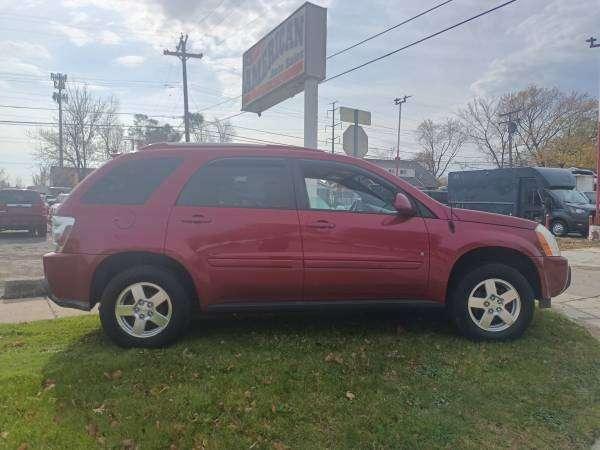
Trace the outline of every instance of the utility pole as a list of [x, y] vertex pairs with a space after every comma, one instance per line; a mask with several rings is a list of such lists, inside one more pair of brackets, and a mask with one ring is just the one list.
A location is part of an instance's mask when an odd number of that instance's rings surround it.
[[191, 53], [187, 53], [186, 48], [188, 37], [188, 35], [181, 34], [180, 39], [175, 51], [170, 51], [166, 49], [163, 51], [163, 55], [176, 56], [182, 61], [183, 85], [184, 109], [185, 142], [190, 142], [189, 123], [188, 98], [187, 81], [187, 74], [186, 63], [187, 59], [192, 58], [201, 59], [204, 55], [201, 53], [197, 54]]
[[[598, 125], [597, 148], [597, 156], [596, 179], [596, 209], [595, 222], [596, 226], [600, 226], [600, 162], [600, 63], [598, 67], [599, 97], [599, 112]], [[597, 38], [591, 37], [585, 42], [588, 42], [590, 48], [599, 48], [600, 46], [597, 42]], [[592, 234], [590, 231], [590, 238]]]
[[[513, 159], [513, 134], [517, 131], [518, 117], [518, 113], [523, 109], [517, 109], [498, 115], [503, 118], [507, 116], [507, 120], [499, 123], [508, 125], [507, 126], [509, 145], [509, 155], [508, 153], [509, 161], [509, 167], [513, 167], [514, 164]], [[513, 114], [516, 116], [513, 118]]]
[[399, 177], [400, 153], [400, 137], [401, 131], [402, 109], [402, 104], [406, 103], [407, 99], [413, 97], [405, 95], [402, 97], [398, 97], [394, 99], [394, 104], [398, 106], [398, 127], [397, 138], [396, 161], [396, 176]]
[[[335, 118], [335, 114], [338, 109], [336, 105], [339, 101], [334, 101], [330, 102], [331, 108], [326, 111], [331, 112], [331, 120], [332, 118], [331, 126], [331, 153], [334, 154], [335, 152], [335, 144], [337, 141], [337, 139], [335, 131], [337, 126], [342, 124], [340, 122], [336, 122]], [[326, 142], [330, 139], [326, 139]]]
[[68, 97], [66, 93], [63, 93], [67, 79], [67, 75], [60, 73], [51, 73], [51, 80], [53, 81], [54, 87], [57, 91], [53, 92], [53, 100], [58, 103], [59, 111], [59, 167], [63, 169], [64, 163], [63, 133], [62, 108], [62, 102], [68, 102]]

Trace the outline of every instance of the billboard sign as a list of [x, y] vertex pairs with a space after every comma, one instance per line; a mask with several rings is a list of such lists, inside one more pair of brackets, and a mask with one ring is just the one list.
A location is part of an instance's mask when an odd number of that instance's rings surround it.
[[325, 8], [307, 2], [244, 53], [243, 62], [242, 111], [259, 113], [304, 90], [304, 84], [307, 78], [314, 78], [321, 82], [325, 77], [326, 43], [326, 26], [327, 16]]

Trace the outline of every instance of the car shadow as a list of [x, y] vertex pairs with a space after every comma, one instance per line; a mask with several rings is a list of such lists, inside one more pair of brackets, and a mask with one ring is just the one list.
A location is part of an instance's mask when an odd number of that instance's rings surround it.
[[[167, 386], [187, 386], [191, 389], [199, 389], [191, 375], [199, 372], [209, 379], [213, 389], [230, 382], [232, 376], [244, 380], [256, 378], [256, 370], [269, 374], [277, 364], [278, 369], [299, 364], [309, 368], [316, 358], [322, 364], [324, 354], [333, 350], [350, 352], [364, 345], [378, 346], [383, 340], [412, 348], [414, 343], [432, 337], [437, 340], [457, 335], [440, 309], [401, 309], [391, 310], [339, 312], [332, 311], [265, 314], [232, 314], [194, 318], [186, 335], [172, 346], [161, 349], [124, 349], [115, 345], [105, 336], [100, 327], [79, 337], [63, 350], [54, 353], [43, 368], [43, 384], [40, 390], [43, 394], [52, 396], [53, 407], [60, 427], [72, 427], [76, 433], [85, 433], [92, 423], [102, 433], [113, 435], [120, 431], [111, 429], [112, 421], [133, 423], [143, 421], [143, 417], [132, 416], [125, 418], [111, 413], [111, 405], [122, 404], [129, 395], [136, 402], [145, 402], [155, 397]], [[239, 365], [233, 375], [232, 366], [237, 362], [238, 352], [254, 362]], [[44, 385], [52, 385], [52, 390], [45, 394]], [[120, 436], [137, 440], [141, 436]], [[140, 415], [160, 414], [152, 411]]]

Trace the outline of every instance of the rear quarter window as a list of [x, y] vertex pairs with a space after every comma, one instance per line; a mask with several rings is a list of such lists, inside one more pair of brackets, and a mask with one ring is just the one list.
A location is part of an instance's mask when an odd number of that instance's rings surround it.
[[173, 157], [155, 158], [129, 160], [115, 166], [92, 185], [82, 198], [82, 202], [88, 204], [135, 205], [144, 204], [161, 184], [181, 163], [181, 159]]

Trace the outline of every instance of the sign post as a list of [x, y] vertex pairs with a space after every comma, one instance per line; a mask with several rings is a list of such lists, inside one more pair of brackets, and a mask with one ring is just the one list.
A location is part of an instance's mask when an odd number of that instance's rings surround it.
[[[343, 139], [344, 151], [349, 155], [356, 157], [364, 157], [368, 150], [368, 138], [364, 130], [360, 125], [371, 125], [371, 114], [370, 112], [353, 108], [344, 107], [340, 107], [340, 121], [354, 123], [344, 132]], [[349, 137], [348, 133], [352, 131], [352, 143], [348, 142]]]
[[305, 82], [304, 93], [304, 146], [307, 148], [312, 148], [316, 149], [318, 146], [318, 80], [315, 78], [307, 78]]

